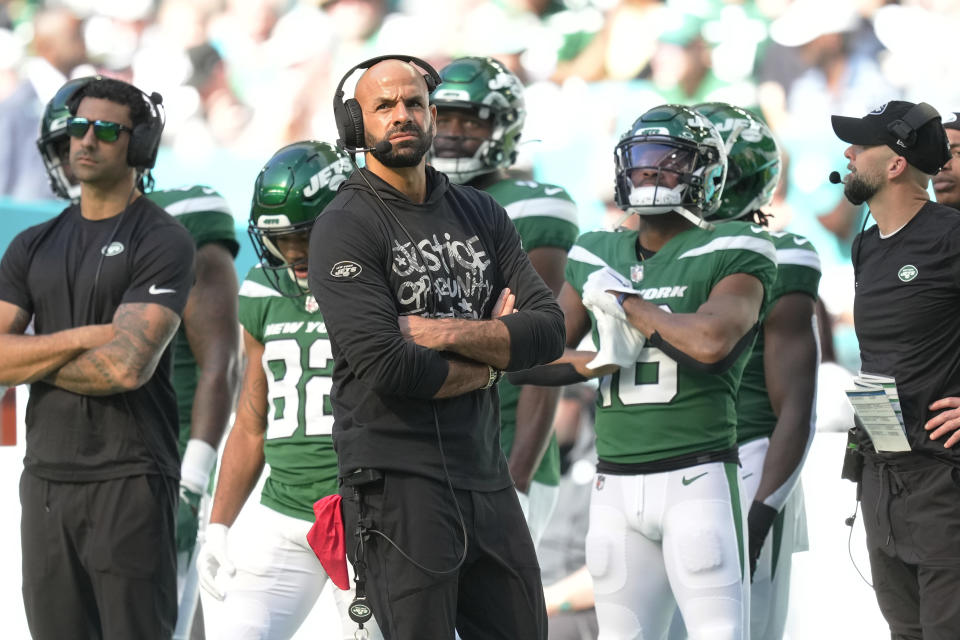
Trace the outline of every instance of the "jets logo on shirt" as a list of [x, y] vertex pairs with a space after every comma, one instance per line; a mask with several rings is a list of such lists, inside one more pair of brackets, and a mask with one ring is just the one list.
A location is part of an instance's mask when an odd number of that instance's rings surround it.
[[914, 279], [918, 274], [918, 269], [913, 265], [903, 265], [899, 270], [897, 274], [900, 280], [904, 282], [908, 282]]
[[362, 270], [361, 266], [351, 261], [340, 261], [333, 265], [330, 272], [331, 276], [338, 278], [352, 278], [357, 276]]
[[112, 257], [117, 255], [123, 252], [125, 248], [123, 244], [115, 241], [101, 248], [101, 253], [106, 257]]

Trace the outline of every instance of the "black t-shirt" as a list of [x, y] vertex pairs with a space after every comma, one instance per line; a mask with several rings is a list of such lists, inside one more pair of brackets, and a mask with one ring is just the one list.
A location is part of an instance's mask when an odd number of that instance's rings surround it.
[[934, 400], [950, 396], [960, 396], [960, 211], [928, 201], [904, 227], [888, 238], [882, 239], [876, 226], [863, 232], [856, 271], [855, 326], [861, 349], [862, 372], [893, 376], [897, 383], [908, 439], [914, 451], [960, 462], [960, 447], [943, 448], [946, 436], [932, 442], [923, 426], [934, 414], [927, 409]]
[[[75, 204], [54, 219], [23, 231], [12, 241], [0, 263], [0, 298], [33, 314], [35, 334], [42, 335], [85, 325], [110, 323], [118, 306], [125, 303], [156, 303], [182, 314], [194, 277], [194, 244], [188, 232], [162, 209], [141, 196], [118, 216], [98, 221], [84, 219]], [[170, 379], [171, 353], [168, 346], [148, 383], [133, 391], [105, 396], [82, 396], [39, 381], [32, 385], [26, 412], [27, 433], [25, 467], [39, 477], [61, 481], [94, 481], [160, 471], [175, 478], [180, 476], [177, 443], [178, 424], [175, 397]]]
[[[444, 460], [454, 487], [472, 490], [496, 490], [512, 483], [499, 442], [499, 398], [494, 388], [439, 400], [431, 399], [445, 381], [449, 367], [445, 354], [404, 341], [397, 324], [399, 315], [488, 319], [503, 287], [515, 292], [517, 313], [503, 319], [510, 335], [510, 371], [554, 361], [563, 351], [563, 315], [552, 294], [531, 265], [508, 214], [489, 195], [472, 188], [449, 184], [446, 176], [429, 168], [426, 202], [417, 205], [366, 169], [355, 172], [315, 223], [310, 239], [310, 289], [315, 295], [329, 333], [335, 365], [332, 398], [335, 420], [333, 433], [341, 474], [363, 467], [398, 470], [444, 480]], [[385, 203], [379, 202], [363, 180], [362, 171]], [[444, 458], [439, 455], [437, 428], [441, 433]]]

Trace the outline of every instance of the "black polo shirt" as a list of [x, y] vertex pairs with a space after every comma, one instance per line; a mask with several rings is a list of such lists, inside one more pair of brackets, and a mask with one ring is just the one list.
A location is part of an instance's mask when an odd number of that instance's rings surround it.
[[856, 281], [854, 312], [856, 331], [861, 349], [862, 371], [895, 377], [897, 383], [908, 439], [914, 452], [936, 455], [960, 464], [960, 445], [947, 450], [943, 446], [947, 436], [931, 442], [923, 426], [935, 414], [927, 409], [934, 400], [950, 396], [960, 396], [960, 211], [928, 201], [905, 226], [887, 238], [881, 238], [876, 226], [865, 231], [854, 242]]
[[[158, 206], [141, 196], [118, 216], [98, 221], [83, 219], [78, 205], [71, 206], [54, 219], [23, 231], [12, 241], [0, 263], [0, 298], [33, 314], [35, 334], [41, 335], [86, 325], [111, 323], [118, 305], [129, 303], [157, 303], [181, 314], [194, 279], [194, 244], [188, 232]], [[39, 477], [60, 481], [92, 481], [159, 472], [179, 478], [179, 461], [177, 445], [178, 423], [175, 396], [170, 379], [171, 351], [167, 347], [150, 381], [134, 391], [105, 396], [82, 396], [42, 382], [33, 383], [26, 411], [27, 426], [25, 467]]]

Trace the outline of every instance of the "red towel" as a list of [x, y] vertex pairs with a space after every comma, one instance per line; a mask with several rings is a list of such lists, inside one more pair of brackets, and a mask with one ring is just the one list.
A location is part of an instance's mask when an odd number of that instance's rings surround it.
[[342, 590], [350, 590], [347, 566], [344, 527], [341, 514], [341, 495], [333, 494], [315, 502], [313, 508], [315, 515], [315, 522], [308, 533], [306, 538], [322, 565], [327, 574], [336, 586]]

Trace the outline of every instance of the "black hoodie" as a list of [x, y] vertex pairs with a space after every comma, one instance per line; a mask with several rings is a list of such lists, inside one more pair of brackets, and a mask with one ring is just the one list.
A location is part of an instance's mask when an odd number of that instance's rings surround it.
[[[508, 286], [516, 296], [516, 313], [502, 319], [510, 333], [510, 371], [554, 361], [563, 352], [564, 318], [553, 296], [529, 262], [507, 212], [488, 195], [473, 188], [450, 184], [445, 175], [427, 167], [427, 198], [417, 205], [365, 168], [355, 172], [317, 220], [311, 233], [309, 283], [326, 323], [335, 362], [332, 397], [335, 420], [333, 434], [341, 476], [360, 468], [398, 470], [444, 480], [444, 474], [437, 435], [436, 415], [450, 479], [457, 489], [494, 490], [513, 484], [499, 442], [499, 400], [495, 389], [471, 392], [452, 398], [432, 400], [446, 379], [449, 366], [444, 354], [405, 341], [398, 328], [399, 315], [488, 319], [501, 290]], [[378, 200], [364, 176], [383, 200]]]

